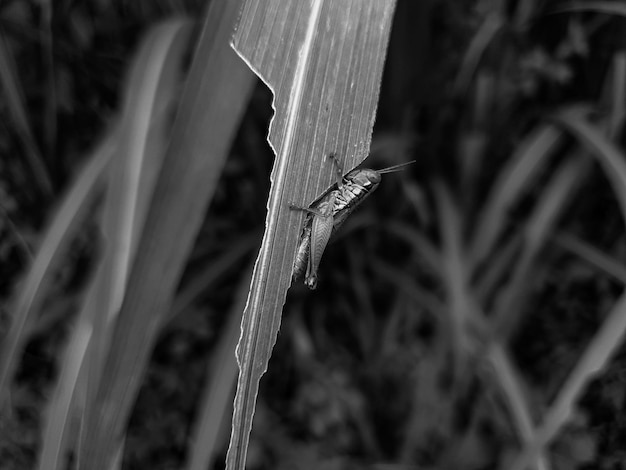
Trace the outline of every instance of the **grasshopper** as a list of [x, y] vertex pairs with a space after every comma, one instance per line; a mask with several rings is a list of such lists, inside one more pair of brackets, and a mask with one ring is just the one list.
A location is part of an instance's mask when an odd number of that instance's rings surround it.
[[306, 215], [293, 268], [292, 281], [297, 281], [304, 277], [304, 283], [313, 291], [317, 286], [317, 272], [322, 255], [333, 233], [335, 233], [347, 218], [379, 185], [382, 174], [398, 171], [405, 166], [415, 162], [414, 161], [378, 170], [363, 168], [358, 168], [351, 171], [344, 176], [342, 168], [335, 155], [330, 153], [329, 157], [335, 165], [338, 181], [306, 208], [291, 204], [289, 209], [304, 211]]

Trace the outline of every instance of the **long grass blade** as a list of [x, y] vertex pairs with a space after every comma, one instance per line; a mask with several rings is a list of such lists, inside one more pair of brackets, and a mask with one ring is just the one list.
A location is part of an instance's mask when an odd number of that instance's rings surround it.
[[603, 273], [609, 275], [616, 280], [626, 286], [626, 267], [623, 262], [619, 262], [615, 257], [602, 251], [595, 247], [572, 235], [565, 233], [558, 234], [554, 239], [555, 244], [577, 256]]
[[22, 89], [19, 84], [17, 69], [4, 36], [0, 30], [0, 83], [7, 106], [19, 138], [24, 148], [27, 163], [31, 170], [41, 196], [51, 197], [53, 193], [53, 186], [44, 161], [39, 150], [29, 121]]
[[[155, 179], [155, 169], [159, 168], [163, 151], [147, 147], [151, 134], [162, 149], [164, 145], [162, 124], [167, 116], [164, 110], [171, 103], [178, 80], [173, 71], [177, 69], [173, 60], [180, 60], [182, 41], [169, 48], [165, 44], [173, 42], [183, 23], [176, 21], [155, 28], [147, 35], [135, 61], [126, 93], [125, 107], [119, 127], [115, 157], [109, 165], [107, 190], [101, 231], [106, 241], [103, 259], [91, 283], [82, 309], [66, 350], [58, 385], [50, 405], [39, 462], [39, 469], [55, 469], [63, 466], [64, 449], [72, 443], [67, 442], [66, 433], [77, 413], [74, 400], [77, 385], [85, 382], [84, 372], [89, 372], [92, 393], [96, 388], [100, 370], [96, 363], [102, 360], [94, 357], [94, 343], [97, 349], [106, 347], [106, 326], [116, 312], [111, 300], [122, 295], [131, 255], [135, 250], [138, 227], [145, 217], [145, 207]], [[146, 83], [162, 75], [162, 69], [168, 71], [167, 76], [151, 86]], [[92, 356], [87, 370], [85, 360], [90, 346]], [[90, 419], [89, 407], [85, 407], [84, 420]], [[148, 111], [154, 107], [155, 113]], [[94, 398], [84, 397], [90, 401]]]
[[[129, 253], [133, 251], [131, 238], [136, 239], [137, 226], [142, 219], [148, 197], [152, 190], [148, 176], [154, 173], [163, 152], [145, 148], [151, 127], [152, 134], [160, 137], [160, 148], [164, 145], [162, 138], [164, 132], [156, 123], [163, 125], [165, 115], [161, 108], [173, 101], [174, 79], [161, 80], [161, 85], [153, 89], [146, 85], [146, 76], [151, 78], [162, 75], [154, 66], [173, 71], [177, 68], [166, 60], [168, 48], [158, 41], [171, 41], [180, 25], [180, 21], [154, 29], [147, 37], [136, 61], [127, 92], [126, 107], [119, 125], [120, 131], [115, 157], [109, 168], [109, 178], [102, 231], [108, 243], [105, 249], [104, 260], [109, 269], [101, 265], [91, 284], [82, 310], [65, 353], [61, 375], [50, 406], [39, 462], [41, 469], [53, 469], [63, 465], [64, 448], [71, 443], [66, 442], [66, 432], [69, 428], [76, 412], [72, 406], [81, 374], [87, 371], [84, 360], [91, 340], [95, 338], [99, 347], [104, 347], [104, 336], [101, 326], [94, 326], [98, 318], [105, 324], [111, 317], [109, 300], [115, 297], [108, 291], [113, 285], [111, 278], [124, 280], [130, 259]], [[94, 383], [99, 376], [99, 369], [92, 358], [88, 371]], [[144, 112], [151, 107], [150, 102], [158, 109], [156, 122], [151, 122], [152, 114]], [[85, 417], [89, 418], [89, 410], [85, 409]], [[180, 51], [171, 55], [180, 57]], [[160, 59], [155, 57], [165, 52]], [[152, 64], [152, 70], [146, 64]]]
[[593, 125], [584, 118], [588, 111], [584, 108], [574, 107], [561, 112], [554, 117], [555, 121], [570, 132], [587, 148], [591, 151], [592, 155], [596, 157], [607, 178], [611, 184], [626, 224], [626, 157], [620, 149], [603, 135], [602, 130]]
[[[526, 396], [523, 382], [505, 348], [500, 343], [494, 343], [490, 349], [488, 355], [488, 359], [494, 370], [498, 383], [507, 402], [516, 429], [523, 444], [531, 443], [535, 429], [532, 419], [530, 410], [529, 401]], [[542, 452], [537, 455], [536, 465], [532, 468], [539, 470], [549, 470], [550, 468], [548, 461], [545, 455]]]
[[94, 408], [96, 415], [86, 432], [81, 463], [85, 468], [96, 470], [108, 469], [112, 455], [122, 439], [125, 427], [159, 329], [170, 306], [188, 256], [215, 188], [242, 114], [255, 82], [253, 76], [228, 45], [240, 5], [236, 2], [218, 0], [211, 3], [192, 63], [171, 134], [162, 169], [159, 175], [138, 245], [138, 250], [128, 280], [127, 290], [113, 331]]
[[472, 39], [464, 56], [454, 86], [455, 94], [462, 96], [468, 88], [471, 81], [488, 46], [494, 39], [505, 23], [500, 12], [494, 12], [487, 16], [482, 24]]
[[552, 232], [559, 218], [571, 200], [571, 195], [580, 183], [588, 166], [588, 161], [582, 158], [574, 158], [564, 164], [557, 170], [537, 201], [524, 230], [524, 241], [521, 254], [515, 264], [510, 280], [497, 299], [495, 308], [494, 328], [498, 338], [506, 344], [506, 338], [515, 331], [520, 320], [522, 302], [520, 302], [530, 285], [529, 281], [537, 255], [549, 240], [549, 236]]
[[232, 407], [233, 394], [238, 372], [234, 351], [240, 334], [241, 316], [245, 308], [253, 268], [251, 264], [242, 278], [232, 306], [228, 314], [228, 322], [224, 329], [213, 357], [209, 384], [205, 391], [201, 401], [197, 421], [190, 442], [189, 458], [187, 468], [191, 470], [203, 470], [209, 468], [215, 458], [216, 450], [220, 440], [219, 431], [223, 429]]
[[624, 16], [626, 16], [626, 5], [621, 1], [573, 1], [565, 3], [565, 2], [549, 12], [551, 13], [562, 13], [583, 11], [587, 11]]
[[561, 140], [563, 133], [550, 124], [539, 128], [528, 136], [507, 164], [494, 184], [489, 196], [487, 205], [481, 213], [479, 217], [470, 248], [470, 264], [475, 267], [491, 250], [506, 222], [506, 212], [518, 199], [541, 168]]
[[[93, 329], [90, 323], [79, 320], [73, 330], [71, 338], [62, 357], [63, 361], [58, 383], [55, 388], [46, 416], [38, 468], [42, 470], [55, 470], [64, 467], [67, 449], [76, 441], [76, 436], [71, 436], [70, 432], [73, 426], [78, 429], [80, 425], [80, 407], [76, 406], [77, 401], [85, 402], [84, 392], [77, 400], [77, 393], [85, 391], [76, 388], [80, 378], [87, 375], [85, 368], [86, 363], [85, 359], [91, 338]], [[87, 301], [84, 305], [84, 311], [89, 311], [97, 308], [95, 295], [88, 295]]]
[[16, 296], [12, 309], [12, 321], [8, 332], [2, 343], [0, 351], [0, 393], [3, 399], [6, 398], [18, 358], [36, 314], [42, 305], [48, 284], [73, 237], [76, 229], [84, 219], [96, 193], [103, 188], [103, 173], [117, 146], [117, 137], [115, 132], [107, 136], [95, 151], [92, 157], [78, 175], [74, 184], [61, 201], [57, 210], [44, 234], [36, 255]]
[[[162, 132], [150, 134], [151, 123], [163, 115], [162, 103], [170, 104], [180, 77], [174, 72], [180, 70], [190, 27], [186, 21], [178, 19], [165, 22], [151, 29], [144, 39], [132, 69], [126, 93], [119, 150], [109, 169], [109, 179], [103, 213], [102, 228], [105, 244], [104, 254], [96, 282], [91, 287], [89, 294], [95, 296], [94, 309], [86, 312], [82, 319], [92, 325], [93, 333], [89, 351], [88, 371], [89, 375], [84, 420], [84, 424], [88, 429], [95, 418], [95, 396], [98, 390], [102, 367], [109, 348], [110, 331], [124, 297], [129, 270], [135, 254], [140, 233], [145, 220], [149, 201], [152, 196], [157, 174], [161, 167], [167, 135], [160, 126], [155, 126]], [[150, 136], [159, 144], [149, 151]]]
[[445, 291], [445, 303], [450, 325], [449, 347], [453, 355], [453, 378], [459, 384], [467, 379], [466, 370], [462, 367], [467, 364], [467, 360], [475, 355], [481, 347], [489, 330], [485, 317], [469, 284], [465, 248], [462, 238], [462, 219], [458, 207], [449, 190], [444, 184], [439, 182], [435, 187], [435, 193], [437, 204], [440, 238], [441, 236], [442, 281]]
[[626, 293], [622, 295], [609, 314], [599, 330], [594, 336], [581, 357], [561, 388], [557, 396], [547, 412], [541, 425], [527, 443], [510, 468], [514, 470], [524, 470], [532, 462], [536, 460], [540, 453], [556, 436], [572, 415], [577, 401], [592, 378], [606, 367], [607, 362], [615, 352], [622, 342], [626, 328]]
[[466, 263], [463, 257], [464, 251], [461, 238], [462, 234], [461, 219], [458, 209], [448, 189], [441, 182], [435, 186], [440, 236], [442, 240], [441, 256], [443, 264], [442, 281], [446, 291], [446, 309], [449, 315], [450, 331], [449, 345], [454, 354], [455, 378], [459, 375], [460, 358], [469, 350], [468, 339], [465, 334], [465, 328], [471, 318], [469, 314], [471, 302], [469, 298], [467, 287], [467, 281]]
[[270, 128], [269, 141], [276, 154], [263, 241], [255, 267], [250, 293], [242, 324], [242, 335], [236, 352], [240, 370], [234, 410], [232, 435], [226, 463], [227, 469], [244, 469], [259, 382], [266, 369], [280, 324], [281, 313], [291, 276], [303, 214], [289, 210], [289, 202], [305, 207], [328, 187], [333, 179], [333, 166], [325, 156], [335, 153], [346, 171], [362, 161], [368, 153], [394, 4], [394, 0], [314, 0], [310, 2], [294, 2], [283, 0], [250, 0], [245, 3], [233, 45], [237, 51], [273, 91], [275, 114]]

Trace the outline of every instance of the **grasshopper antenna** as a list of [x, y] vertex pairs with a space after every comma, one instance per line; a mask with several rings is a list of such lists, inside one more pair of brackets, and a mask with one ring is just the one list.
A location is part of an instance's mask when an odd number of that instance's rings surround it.
[[383, 174], [400, 171], [404, 169], [404, 167], [405, 167], [414, 163], [416, 163], [416, 159], [412, 161], [403, 163], [388, 167], [377, 171], [379, 174]]

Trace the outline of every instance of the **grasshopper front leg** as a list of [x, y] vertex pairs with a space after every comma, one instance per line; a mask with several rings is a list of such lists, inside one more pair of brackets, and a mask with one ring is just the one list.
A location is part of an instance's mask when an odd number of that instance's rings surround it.
[[337, 185], [340, 191], [342, 189], [343, 185], [343, 168], [341, 164], [334, 153], [331, 153], [327, 156], [332, 160], [335, 167], [337, 181]]

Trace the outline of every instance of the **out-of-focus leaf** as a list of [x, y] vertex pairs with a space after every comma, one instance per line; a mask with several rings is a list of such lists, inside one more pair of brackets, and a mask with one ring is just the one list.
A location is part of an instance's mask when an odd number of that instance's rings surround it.
[[334, 169], [326, 155], [335, 153], [346, 171], [360, 163], [368, 154], [380, 83], [395, 0], [315, 0], [308, 2], [295, 2], [288, 0], [250, 0], [245, 3], [233, 45], [242, 57], [273, 91], [275, 114], [270, 128], [269, 141], [277, 156], [272, 175], [265, 234], [255, 268], [237, 352], [240, 369], [233, 419], [233, 430], [226, 464], [228, 469], [244, 469], [249, 438], [260, 379], [266, 369], [279, 327], [282, 308], [290, 281], [303, 214], [289, 209], [289, 202], [305, 207], [331, 185]]
[[232, 407], [232, 394], [237, 376], [237, 364], [233, 353], [240, 334], [241, 316], [245, 306], [253, 268], [251, 264], [246, 273], [242, 278], [233, 303], [228, 315], [227, 324], [221, 334], [221, 338], [212, 357], [209, 384], [204, 392], [199, 409], [197, 420], [190, 442], [189, 458], [187, 468], [191, 470], [203, 470], [209, 468], [215, 456], [216, 448], [220, 441], [218, 433], [226, 422]]
[[612, 139], [617, 138], [623, 127], [624, 122], [626, 119], [626, 52], [622, 50], [614, 54], [610, 72], [610, 79], [607, 80], [603, 91], [603, 99], [599, 107], [607, 107], [609, 111], [609, 118], [607, 124], [607, 135]]
[[464, 326], [467, 321], [466, 315], [470, 302], [468, 298], [466, 265], [462, 256], [462, 243], [460, 238], [462, 234], [460, 215], [448, 189], [441, 182], [435, 186], [440, 236], [442, 240], [442, 259], [443, 265], [442, 280], [446, 290], [446, 304], [451, 326], [449, 342], [451, 348], [455, 354], [455, 366], [459, 365], [458, 359], [468, 350], [467, 343], [464, 333]]
[[574, 107], [563, 111], [555, 116], [555, 121], [572, 133], [585, 145], [598, 160], [607, 178], [610, 182], [620, 206], [625, 223], [626, 221], [626, 159], [624, 153], [605, 137], [600, 129], [589, 122], [584, 118], [588, 111], [584, 108]]
[[[232, 243], [229, 250], [223, 253], [217, 258], [211, 261], [210, 265], [196, 275], [185, 288], [178, 293], [170, 311], [165, 320], [166, 324], [176, 321], [176, 317], [184, 312], [201, 294], [210, 290], [212, 284], [222, 278], [225, 272], [234, 265], [242, 258], [252, 252], [258, 245], [258, 241], [260, 237], [260, 232], [254, 232], [254, 233], [244, 236], [239, 240]], [[246, 307], [244, 303], [242, 310]]]
[[563, 2], [552, 11], [549, 13], [563, 13], [581, 11], [590, 11], [594, 12], [626, 16], [626, 5], [621, 1], [571, 1], [569, 2]]
[[[120, 309], [124, 297], [129, 270], [136, 252], [138, 240], [144, 223], [158, 173], [161, 168], [169, 127], [163, 125], [164, 103], [171, 104], [175, 91], [178, 87], [184, 54], [191, 28], [186, 20], [174, 19], [163, 23], [151, 29], [145, 37], [133, 65], [126, 91], [122, 120], [119, 151], [110, 166], [106, 197], [103, 210], [102, 229], [105, 244], [103, 258], [98, 274], [89, 294], [95, 297], [94, 310], [85, 312], [84, 321], [92, 324], [93, 334], [89, 349], [89, 356], [87, 400], [84, 413], [84, 422], [88, 429], [94, 417], [95, 397], [101, 377], [103, 362], [109, 349], [110, 330]], [[160, 132], [149, 134], [152, 122], [161, 124], [153, 126]], [[150, 140], [158, 144], [149, 146]]]
[[34, 316], [42, 305], [48, 284], [74, 235], [76, 228], [83, 220], [96, 192], [102, 188], [102, 174], [117, 147], [117, 133], [113, 132], [103, 140], [89, 161], [77, 176], [76, 181], [61, 202], [47, 229], [46, 229], [34, 260], [16, 296], [12, 309], [12, 318], [10, 327], [0, 349], [0, 394], [4, 400], [8, 392], [18, 356], [21, 352]]
[[530, 278], [533, 272], [532, 268], [538, 254], [547, 241], [557, 222], [570, 201], [575, 190], [581, 183], [589, 162], [582, 158], [572, 158], [556, 170], [550, 181], [538, 198], [533, 211], [524, 229], [524, 242], [522, 246], [522, 252], [512, 268], [511, 279], [500, 294], [496, 302], [493, 324], [498, 338], [502, 341], [517, 329], [524, 303], [520, 301], [531, 285]]
[[388, 232], [394, 235], [403, 241], [411, 245], [419, 260], [419, 264], [425, 264], [427, 268], [431, 270], [434, 274], [440, 278], [443, 276], [443, 267], [442, 255], [437, 247], [421, 232], [417, 232], [408, 225], [395, 222], [390, 222], [387, 227]]
[[611, 276], [616, 280], [626, 285], [626, 267], [623, 262], [616, 260], [614, 256], [604, 252], [595, 247], [572, 235], [568, 234], [559, 234], [555, 239], [556, 244], [569, 251], [580, 258], [601, 271]]
[[474, 284], [474, 291], [481, 304], [486, 305], [488, 301], [497, 291], [503, 280], [507, 278], [514, 259], [518, 252], [523, 240], [522, 234], [516, 233], [507, 240], [502, 246], [498, 247], [492, 251], [489, 257], [489, 262], [486, 266], [484, 271]]
[[557, 434], [572, 416], [575, 405], [590, 380], [606, 367], [607, 363], [622, 342], [626, 328], [626, 294], [622, 294], [598, 331], [593, 338], [560, 390], [546, 414], [541, 425], [527, 442], [518, 457], [510, 467], [513, 470], [524, 470], [530, 463], [535, 461], [544, 448], [555, 438]]
[[488, 46], [500, 30], [504, 24], [502, 16], [500, 12], [493, 12], [487, 16], [481, 26], [477, 31], [469, 45], [465, 54], [455, 82], [454, 89], [457, 95], [463, 95], [466, 91], [484, 53]]
[[[109, 164], [107, 186], [101, 228], [105, 244], [102, 261], [89, 287], [85, 302], [65, 353], [61, 375], [50, 407], [39, 464], [41, 469], [55, 469], [64, 464], [64, 446], [65, 434], [75, 413], [71, 407], [81, 375], [87, 372], [90, 378], [88, 390], [93, 394], [97, 388], [103, 355], [106, 350], [110, 324], [119, 307], [132, 255], [136, 250], [137, 233], [145, 218], [146, 209], [163, 154], [165, 133], [164, 126], [168, 116], [164, 110], [171, 104], [180, 79], [177, 75], [186, 42], [186, 36], [179, 34], [187, 25], [179, 20], [164, 23], [148, 32], [134, 61], [127, 88], [124, 109], [120, 123], [115, 156]], [[89, 423], [91, 406], [84, 409], [84, 421]], [[87, 396], [88, 403], [93, 402], [93, 397]], [[88, 353], [90, 361], [84, 361]]]
[[149, 356], [166, 313], [170, 306], [188, 256], [216, 186], [233, 138], [255, 82], [255, 78], [228, 45], [240, 6], [238, 2], [218, 0], [211, 2], [187, 79], [163, 164], [138, 243], [138, 249], [129, 277], [125, 296], [113, 330], [94, 407], [95, 416], [85, 433], [80, 461], [84, 468], [95, 470], [108, 469], [113, 455], [120, 444], [129, 415], [140, 386]]
[[444, 305], [437, 295], [426, 287], [420, 285], [412, 274], [391, 265], [383, 261], [374, 258], [371, 262], [376, 271], [383, 277], [389, 280], [396, 286], [403, 291], [407, 298], [411, 299], [416, 304], [422, 307], [438, 321], [445, 325], [444, 331], [452, 331], [449, 323], [450, 319]]
[[52, 184], [43, 159], [37, 146], [36, 141], [27, 117], [27, 113], [22, 90], [18, 82], [16, 67], [4, 37], [0, 30], [0, 84], [3, 90], [3, 94], [18, 136], [23, 145], [27, 162], [31, 169], [34, 178], [42, 195], [49, 197], [53, 194]]
[[[555, 437], [572, 416], [574, 406], [590, 380], [600, 371], [605, 368], [609, 359], [622, 342], [626, 328], [626, 294], [623, 294], [615, 305], [579, 360], [560, 390], [545, 416], [541, 425], [533, 434], [531, 439], [526, 442], [523, 449], [511, 467], [515, 470], [522, 470], [536, 460], [538, 456]], [[626, 221], [626, 164], [623, 154], [602, 134], [601, 130], [586, 120], [589, 109], [584, 107], [572, 107], [561, 112], [555, 117], [555, 121], [574, 134], [581, 142], [598, 160], [612, 186]]]
[[[534, 427], [530, 410], [529, 401], [526, 397], [524, 383], [514, 365], [514, 364], [505, 348], [497, 341], [490, 348], [488, 354], [488, 360], [496, 374], [497, 381], [506, 399], [516, 428], [523, 443], [527, 443], [531, 442], [534, 431]], [[537, 460], [534, 467], [538, 470], [549, 470], [550, 466], [542, 451], [537, 456]]]
[[443, 183], [438, 183], [435, 187], [440, 235], [442, 240], [441, 257], [443, 265], [442, 274], [442, 279], [446, 292], [446, 309], [450, 318], [450, 332], [449, 345], [454, 355], [454, 378], [461, 378], [464, 371], [461, 367], [469, 352], [473, 353], [476, 347], [475, 340], [468, 332], [482, 332], [487, 330], [483, 315], [478, 307], [476, 300], [468, 285], [468, 275], [462, 241], [461, 216], [449, 190]]
[[472, 240], [470, 251], [470, 264], [475, 267], [491, 250], [499, 235], [506, 221], [506, 212], [518, 199], [549, 156], [554, 150], [562, 137], [562, 133], [552, 125], [547, 125], [539, 128], [534, 132], [523, 142], [502, 171], [488, 197], [488, 204], [481, 213]]

